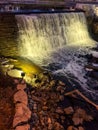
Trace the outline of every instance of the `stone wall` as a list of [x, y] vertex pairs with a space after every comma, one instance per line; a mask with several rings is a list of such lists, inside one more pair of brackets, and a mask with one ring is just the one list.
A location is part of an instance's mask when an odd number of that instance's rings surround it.
[[18, 50], [17, 34], [17, 30], [18, 30], [14, 14], [0, 14], [0, 55], [10, 56], [17, 55], [18, 52], [17, 48]]

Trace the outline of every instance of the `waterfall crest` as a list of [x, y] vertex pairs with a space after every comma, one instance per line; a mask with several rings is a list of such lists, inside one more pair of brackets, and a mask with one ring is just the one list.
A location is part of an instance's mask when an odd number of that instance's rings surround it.
[[20, 52], [22, 56], [35, 57], [44, 57], [51, 51], [57, 50], [58, 48], [62, 48], [66, 45], [81, 45], [85, 44], [85, 45], [91, 42], [91, 39], [88, 32], [86, 21], [84, 13], [56, 13], [54, 14], [43, 14], [21, 15], [17, 15], [16, 17], [19, 30], [19, 37], [20, 47]]

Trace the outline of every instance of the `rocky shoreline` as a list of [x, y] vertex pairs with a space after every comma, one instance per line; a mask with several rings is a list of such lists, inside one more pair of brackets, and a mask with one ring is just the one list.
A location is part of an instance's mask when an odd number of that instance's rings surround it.
[[0, 130], [13, 130], [13, 129], [12, 125], [15, 112], [13, 100], [13, 96], [16, 90], [17, 89], [13, 88], [13, 86], [11, 82], [11, 79], [8, 78], [0, 74]]
[[[24, 79], [18, 78], [5, 77], [3, 81], [1, 77], [0, 83], [0, 87], [1, 86], [5, 86], [5, 89], [2, 87], [2, 93], [5, 94], [3, 90], [7, 89], [7, 91], [6, 95], [8, 95], [8, 93], [10, 93], [9, 98], [7, 97], [7, 99], [11, 98], [12, 102], [8, 103], [11, 105], [12, 109], [10, 110], [11, 114], [7, 113], [11, 118], [12, 120], [8, 119], [12, 122], [10, 124], [9, 121], [2, 121], [3, 125], [0, 125], [0, 129], [5, 130], [73, 130], [71, 129], [80, 130], [97, 130], [98, 128], [98, 111], [93, 107], [89, 104], [83, 100], [79, 100], [77, 95], [78, 94], [74, 93], [68, 96], [66, 96], [66, 89], [68, 86], [64, 83], [62, 81], [53, 79], [53, 77], [46, 74], [44, 74], [44, 78], [41, 79], [36, 81], [35, 86], [31, 86], [30, 84], [26, 83]], [[2, 111], [0, 106], [1, 113], [0, 116], [3, 116], [6, 120], [6, 116], [2, 114], [4, 108], [7, 104], [5, 103], [2, 107]], [[0, 104], [1, 107], [2, 102], [5, 102], [5, 99], [3, 95], [2, 101]], [[9, 129], [6, 125], [3, 129], [1, 126], [5, 125], [4, 124], [5, 123], [10, 127]], [[5, 81], [5, 85], [3, 84]], [[7, 103], [10, 101], [9, 99]], [[8, 111], [8, 109], [5, 110]]]
[[[24, 84], [20, 84], [20, 82], [17, 86], [17, 90], [18, 90], [14, 96], [14, 101], [16, 108], [18, 108], [14, 117], [13, 126], [15, 127], [16, 125], [16, 130], [20, 129], [40, 130], [70, 130], [70, 129], [78, 127], [80, 130], [84, 130], [85, 129], [84, 125], [84, 121], [86, 123], [93, 121], [94, 119], [93, 115], [90, 112], [90, 110], [88, 110], [83, 106], [80, 100], [76, 107], [76, 102], [75, 104], [70, 101], [72, 101], [70, 97], [64, 96], [66, 85], [61, 81], [56, 81], [52, 79], [50, 87], [44, 88], [40, 86], [40, 89], [38, 86], [33, 88], [29, 85], [24, 83], [26, 82], [24, 81], [23, 80]], [[75, 95], [70, 95], [74, 98]], [[88, 105], [87, 104], [88, 108], [89, 109], [89, 103]], [[24, 114], [28, 113], [27, 116]], [[22, 112], [22, 117], [20, 116]], [[52, 88], [55, 86], [55, 89]], [[21, 108], [22, 110], [22, 111], [20, 110]], [[18, 119], [18, 123], [17, 121]]]

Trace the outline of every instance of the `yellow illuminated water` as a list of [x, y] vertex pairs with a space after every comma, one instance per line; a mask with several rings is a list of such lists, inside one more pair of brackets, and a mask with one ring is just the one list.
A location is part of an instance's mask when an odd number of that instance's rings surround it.
[[35, 74], [33, 75], [41, 73], [43, 70], [43, 69], [35, 64], [31, 61], [25, 58], [26, 59], [22, 58], [18, 58], [16, 59], [10, 59], [6, 60], [8, 61], [5, 65], [1, 65], [3, 64], [1, 63], [0, 67], [2, 71], [4, 74], [8, 74], [9, 76], [16, 77], [21, 77], [21, 74], [24, 73], [25, 73], [26, 77], [28, 75], [29, 76], [33, 76], [31, 75]]
[[17, 58], [19, 59], [10, 61], [10, 64], [12, 64], [16, 67], [15, 68], [19, 69], [24, 72], [26, 73], [30, 73], [34, 74], [37, 73], [35, 74], [42, 72], [43, 70], [43, 69], [32, 62], [30, 60], [22, 58]]

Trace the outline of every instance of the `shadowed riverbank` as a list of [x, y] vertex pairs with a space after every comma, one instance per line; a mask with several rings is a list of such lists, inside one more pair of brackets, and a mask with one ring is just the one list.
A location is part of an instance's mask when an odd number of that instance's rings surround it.
[[17, 32], [18, 30], [15, 18], [15, 15], [13, 14], [0, 14], [0, 55], [10, 56], [17, 55], [18, 53], [18, 47], [17, 36]]

